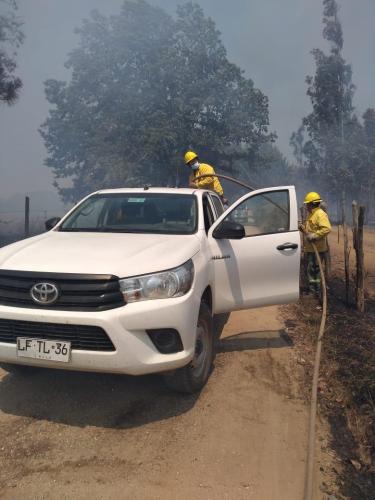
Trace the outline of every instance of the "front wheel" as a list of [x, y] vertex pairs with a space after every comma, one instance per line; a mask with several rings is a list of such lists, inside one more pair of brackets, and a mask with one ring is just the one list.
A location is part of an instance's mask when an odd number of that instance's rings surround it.
[[175, 371], [164, 374], [164, 379], [167, 386], [173, 390], [185, 393], [193, 393], [202, 389], [208, 380], [211, 371], [214, 355], [213, 330], [212, 316], [208, 306], [203, 302], [200, 307], [196, 330], [196, 340], [194, 357], [188, 365]]
[[219, 341], [222, 334], [224, 328], [229, 319], [230, 315], [230, 313], [221, 313], [219, 314], [215, 314], [213, 317], [213, 334], [215, 342]]

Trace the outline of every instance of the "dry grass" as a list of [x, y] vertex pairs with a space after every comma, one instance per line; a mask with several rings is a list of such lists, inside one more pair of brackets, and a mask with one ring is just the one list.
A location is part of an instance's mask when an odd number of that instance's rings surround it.
[[[341, 298], [344, 294], [344, 287], [341, 277], [336, 275], [330, 280], [329, 301], [329, 313], [323, 346], [319, 385], [319, 412], [325, 416], [329, 422], [332, 439], [331, 446], [336, 452], [342, 465], [336, 475], [336, 484], [327, 489], [338, 497], [359, 500], [375, 499], [375, 483], [375, 302], [367, 301], [367, 312], [363, 317], [352, 308], [347, 308]], [[304, 297], [298, 305], [287, 307], [294, 309], [294, 316], [299, 318], [289, 333], [294, 342], [299, 356], [306, 360], [304, 382], [306, 399], [310, 399], [313, 363], [316, 339], [321, 312], [314, 300]]]

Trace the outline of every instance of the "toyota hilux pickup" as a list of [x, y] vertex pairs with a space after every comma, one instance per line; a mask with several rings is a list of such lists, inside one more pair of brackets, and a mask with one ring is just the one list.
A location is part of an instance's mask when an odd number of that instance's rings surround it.
[[213, 192], [193, 189], [149, 188], [101, 190], [86, 197], [61, 219], [50, 220], [48, 232], [0, 248], [0, 366], [9, 371], [25, 371], [41, 367], [135, 375], [162, 373], [168, 385], [177, 391], [192, 392], [202, 389], [209, 376], [215, 353], [215, 317], [236, 310], [293, 302], [299, 298], [300, 241], [296, 195], [293, 185], [258, 190], [248, 193], [225, 210], [219, 197]]

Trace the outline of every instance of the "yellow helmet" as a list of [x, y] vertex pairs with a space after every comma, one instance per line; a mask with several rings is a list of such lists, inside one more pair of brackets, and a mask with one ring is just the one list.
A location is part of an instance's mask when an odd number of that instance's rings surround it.
[[197, 158], [198, 158], [198, 155], [194, 152], [192, 151], [188, 151], [184, 156], [185, 164], [187, 164], [193, 160]]
[[304, 200], [304, 204], [314, 203], [318, 203], [322, 201], [320, 195], [316, 192], [310, 192], [308, 193], [307, 193]]

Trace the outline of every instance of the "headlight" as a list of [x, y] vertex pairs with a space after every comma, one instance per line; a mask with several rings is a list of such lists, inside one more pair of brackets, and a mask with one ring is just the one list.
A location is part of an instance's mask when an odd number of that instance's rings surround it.
[[134, 302], [142, 300], [157, 299], [162, 299], [182, 296], [190, 290], [194, 276], [194, 266], [192, 260], [189, 261], [177, 268], [163, 272], [119, 280], [121, 290], [124, 296], [125, 302]]

